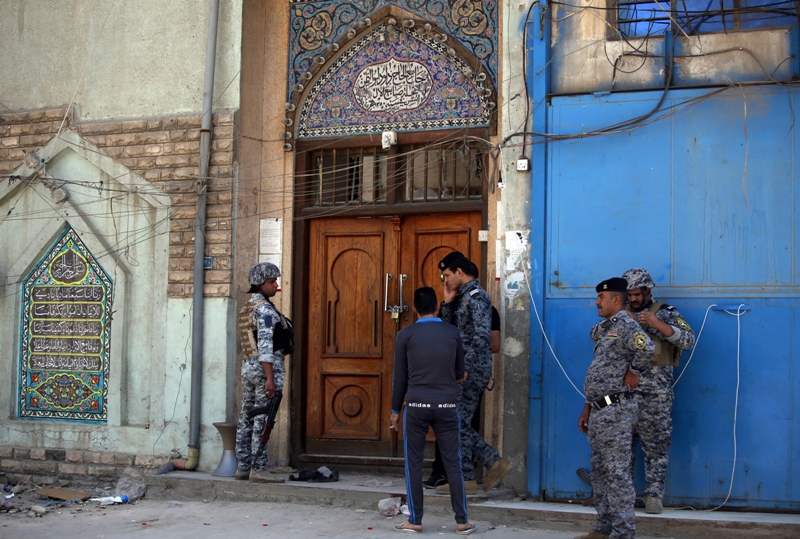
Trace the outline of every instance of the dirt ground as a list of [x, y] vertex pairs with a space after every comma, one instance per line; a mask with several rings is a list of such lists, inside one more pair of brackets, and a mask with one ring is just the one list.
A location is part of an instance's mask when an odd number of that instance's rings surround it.
[[[378, 511], [273, 503], [182, 502], [178, 501], [149, 500], [145, 498], [135, 503], [100, 507], [97, 503], [67, 504], [47, 507], [48, 512], [40, 517], [29, 516], [29, 511], [0, 513], [0, 539], [27, 539], [39, 537], [53, 537], [59, 539], [128, 538], [189, 539], [255, 537], [296, 538], [375, 538], [398, 537], [402, 535], [392, 529], [394, 524], [403, 522], [402, 514], [392, 518], [383, 517]], [[520, 529], [494, 525], [489, 522], [476, 522], [478, 529], [472, 536], [502, 539], [570, 539], [589, 530], [578, 529], [569, 533], [546, 530]], [[456, 536], [454, 517], [444, 512], [426, 515], [423, 521], [423, 536]]]

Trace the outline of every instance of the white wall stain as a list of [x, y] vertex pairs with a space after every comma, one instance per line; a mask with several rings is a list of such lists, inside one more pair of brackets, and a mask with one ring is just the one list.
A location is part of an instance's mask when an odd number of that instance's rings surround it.
[[504, 340], [502, 349], [505, 356], [510, 357], [519, 357], [525, 352], [526, 348], [524, 343], [512, 337], [509, 337]]

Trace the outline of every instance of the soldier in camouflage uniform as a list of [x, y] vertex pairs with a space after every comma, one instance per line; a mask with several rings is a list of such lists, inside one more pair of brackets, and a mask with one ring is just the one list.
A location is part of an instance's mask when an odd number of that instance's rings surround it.
[[651, 291], [655, 284], [648, 272], [642, 268], [633, 268], [622, 274], [628, 284], [628, 310], [656, 344], [656, 352], [651, 362], [651, 368], [644, 371], [635, 393], [639, 409], [638, 423], [634, 434], [633, 447], [634, 456], [637, 440], [641, 439], [645, 462], [645, 509], [646, 513], [659, 514], [663, 509], [662, 503], [668, 462], [668, 452], [671, 442], [672, 422], [671, 413], [673, 397], [673, 368], [678, 366], [681, 351], [693, 348], [695, 339], [693, 331], [673, 306], [653, 301]]
[[635, 495], [631, 465], [632, 456], [630, 450], [638, 412], [637, 402], [630, 391], [625, 379], [626, 373], [637, 376], [648, 368], [656, 346], [625, 310], [627, 282], [621, 278], [613, 278], [602, 282], [596, 286], [598, 315], [605, 318], [591, 329], [590, 336], [595, 343], [594, 359], [587, 370], [584, 390], [586, 401], [583, 411], [579, 418], [579, 429], [588, 436], [592, 452], [591, 461], [592, 468], [591, 475], [595, 507], [598, 514], [597, 522], [592, 532], [575, 539], [601, 539], [610, 538], [631, 539], [635, 537], [634, 509]]
[[[466, 381], [459, 385], [457, 404], [460, 417], [460, 432], [462, 467], [466, 494], [477, 494], [477, 487], [473, 459], [479, 460], [487, 471], [483, 486], [485, 491], [493, 488], [511, 469], [511, 462], [502, 458], [493, 447], [488, 445], [470, 423], [482, 394], [490, 381], [492, 372], [492, 355], [490, 342], [491, 324], [491, 301], [486, 291], [481, 287], [478, 279], [471, 275], [473, 264], [461, 253], [456, 251], [447, 255], [438, 265], [443, 275], [445, 301], [441, 304], [440, 313], [442, 320], [459, 328], [465, 352], [465, 370], [468, 374]], [[437, 487], [437, 493], [449, 494], [449, 486], [445, 484]]]
[[250, 420], [246, 413], [254, 407], [265, 406], [275, 397], [275, 392], [283, 390], [285, 369], [283, 352], [273, 349], [273, 341], [276, 325], [280, 323], [281, 316], [270, 300], [278, 291], [277, 278], [281, 276], [279, 268], [271, 263], [258, 263], [251, 268], [248, 279], [251, 286], [249, 291], [252, 295], [240, 314], [239, 331], [245, 358], [242, 363], [242, 406], [237, 427], [236, 444], [237, 470], [234, 477], [241, 480], [248, 479], [252, 482], [284, 482], [267, 471], [267, 452], [260, 439], [266, 415], [260, 415]]

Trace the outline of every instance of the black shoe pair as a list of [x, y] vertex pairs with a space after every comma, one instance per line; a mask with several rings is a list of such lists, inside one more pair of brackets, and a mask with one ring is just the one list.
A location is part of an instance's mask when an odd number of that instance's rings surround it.
[[434, 489], [439, 486], [444, 485], [448, 483], [447, 478], [438, 474], [434, 474], [432, 473], [430, 477], [426, 480], [423, 483], [424, 488], [430, 489]]

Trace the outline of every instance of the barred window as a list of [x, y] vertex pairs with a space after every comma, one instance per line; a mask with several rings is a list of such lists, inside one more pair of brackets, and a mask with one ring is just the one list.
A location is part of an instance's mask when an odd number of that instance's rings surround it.
[[661, 1], [647, 0], [612, 0], [616, 9], [611, 10], [612, 18], [616, 17], [616, 26], [621, 37], [640, 37], [658, 34], [662, 34], [669, 29], [678, 29], [679, 33], [694, 35], [708, 33], [792, 26], [798, 22], [798, 13], [796, 1], [790, 0], [670, 0]]

